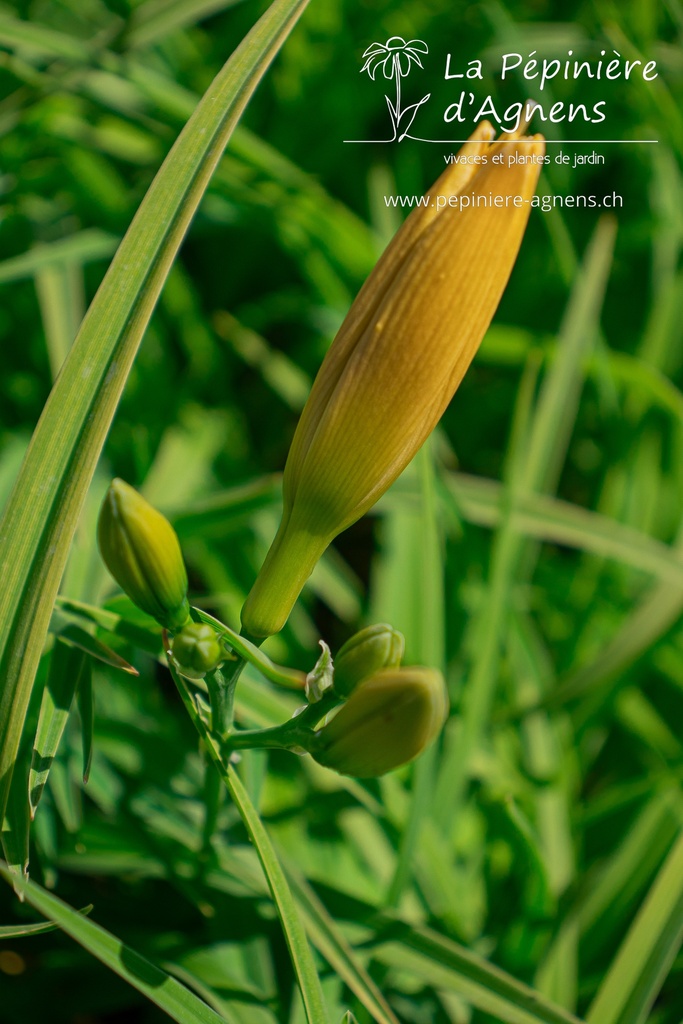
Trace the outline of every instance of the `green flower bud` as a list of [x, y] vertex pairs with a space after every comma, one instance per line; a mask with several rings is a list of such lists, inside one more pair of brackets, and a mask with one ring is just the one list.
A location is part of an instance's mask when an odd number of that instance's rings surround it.
[[377, 624], [365, 628], [354, 635], [340, 648], [334, 660], [334, 689], [341, 696], [348, 697], [361, 681], [383, 668], [399, 668], [405, 649], [405, 641], [402, 634], [387, 624]]
[[311, 754], [318, 762], [341, 773], [362, 778], [379, 776], [414, 759], [433, 741], [445, 722], [448, 711], [448, 699], [443, 678], [439, 672], [428, 668], [412, 667], [382, 669], [358, 685], [333, 719], [318, 732]]
[[111, 484], [101, 508], [98, 525], [98, 543], [103, 560], [113, 577], [136, 605], [168, 629], [174, 630], [183, 626], [189, 619], [189, 605], [187, 599], [188, 579], [177, 535], [165, 517], [155, 509], [136, 491], [122, 480], [116, 478]]
[[181, 674], [192, 679], [200, 679], [218, 667], [224, 659], [225, 653], [219, 641], [215, 631], [209, 624], [191, 622], [174, 636], [171, 646], [172, 658]]

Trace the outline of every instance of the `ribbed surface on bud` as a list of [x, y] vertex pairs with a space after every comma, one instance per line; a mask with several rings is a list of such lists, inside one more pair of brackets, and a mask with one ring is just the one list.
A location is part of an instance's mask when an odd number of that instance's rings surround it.
[[213, 672], [225, 658], [225, 654], [216, 635], [216, 631], [206, 622], [190, 622], [174, 636], [171, 645], [171, 654], [176, 665], [181, 674], [191, 679], [203, 679], [207, 672]]
[[399, 666], [405, 650], [405, 641], [403, 635], [388, 624], [377, 624], [365, 628], [354, 635], [341, 647], [334, 659], [334, 689], [340, 696], [349, 696], [359, 683], [380, 669]]
[[[242, 613], [243, 626], [251, 636], [267, 636], [281, 629], [308, 576], [330, 541], [367, 511], [400, 474], [438, 422], [465, 373], [493, 317], [513, 267], [524, 234], [539, 173], [538, 157], [545, 151], [542, 137], [521, 140], [505, 135], [505, 145], [492, 143], [493, 129], [483, 122], [464, 148], [463, 156], [486, 158], [486, 163], [452, 163], [431, 189], [432, 204], [414, 210], [383, 255], [352, 306], [321, 367], [299, 423], [284, 470], [284, 519]], [[468, 195], [468, 208], [448, 205], [448, 197]], [[512, 162], [523, 158], [535, 159], [536, 163]], [[447, 202], [439, 209], [439, 196]]]
[[188, 579], [177, 535], [166, 518], [151, 505], [134, 489], [120, 479], [115, 479], [111, 484], [101, 508], [98, 525], [98, 544], [104, 561], [115, 580], [136, 605], [167, 628], [173, 630], [181, 627], [189, 619], [189, 605], [187, 599]]
[[318, 762], [341, 773], [361, 778], [379, 776], [415, 758], [434, 740], [446, 720], [448, 709], [448, 700], [443, 677], [434, 669], [416, 668], [384, 669], [359, 684], [334, 718], [318, 732], [316, 747], [310, 751]]

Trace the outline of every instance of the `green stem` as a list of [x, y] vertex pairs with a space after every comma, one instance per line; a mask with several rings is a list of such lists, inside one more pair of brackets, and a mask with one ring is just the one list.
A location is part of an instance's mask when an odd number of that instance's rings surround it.
[[[321, 987], [307, 937], [282, 868], [273, 849], [272, 843], [234, 768], [225, 761], [217, 740], [211, 733], [198, 711], [186, 682], [176, 671], [173, 663], [169, 661], [169, 669], [188, 714], [205, 745], [207, 752], [238, 810], [259, 858], [278, 912], [297, 977], [309, 1024], [324, 1024], [328, 1019]], [[237, 668], [231, 679], [235, 682], [242, 668]]]
[[205, 815], [202, 832], [202, 845], [197, 864], [197, 874], [201, 877], [207, 869], [212, 857], [212, 849], [211, 842], [216, 829], [221, 802], [221, 797], [223, 790], [222, 780], [214, 769], [209, 753], [204, 750], [205, 773], [204, 788], [204, 797]]
[[289, 723], [285, 725], [266, 729], [241, 730], [232, 733], [223, 748], [224, 755], [228, 755], [234, 751], [246, 749], [288, 749], [294, 746], [301, 746], [306, 749], [306, 741], [312, 734], [310, 729], [304, 732], [288, 729]]
[[289, 749], [295, 747], [311, 750], [314, 744], [314, 727], [341, 699], [333, 692], [329, 692], [319, 701], [309, 705], [297, 716], [281, 725], [265, 729], [243, 730], [232, 731], [235, 687], [247, 661], [239, 657], [228, 663], [222, 669], [206, 675], [206, 681], [211, 703], [211, 728], [209, 729], [200, 716], [193, 696], [184, 677], [176, 671], [169, 649], [168, 633], [164, 630], [163, 641], [167, 656], [168, 666], [188, 712], [206, 743], [210, 741], [222, 764], [227, 764], [231, 753], [243, 749], [272, 748]]
[[339, 701], [337, 694], [328, 694], [319, 701], [308, 706], [301, 714], [281, 725], [265, 729], [241, 730], [232, 732], [223, 746], [222, 750], [225, 757], [235, 750], [260, 748], [287, 749], [298, 747], [310, 752], [315, 744], [315, 726]]
[[242, 628], [249, 636], [266, 638], [278, 633], [284, 626], [303, 588], [331, 540], [331, 536], [311, 532], [307, 527], [297, 525], [291, 516], [284, 516], [252, 588], [241, 611]]
[[240, 659], [230, 664], [230, 672], [227, 679], [223, 672], [218, 669], [206, 675], [206, 682], [210, 698], [212, 713], [212, 731], [219, 736], [227, 736], [232, 729], [234, 709], [234, 698], [237, 680], [246, 662]]
[[[203, 610], [198, 608], [192, 608], [192, 612], [199, 620], [215, 627], [218, 634], [224, 638], [241, 661], [253, 664], [265, 678], [274, 683], [283, 687], [294, 690], [302, 690], [305, 685], [305, 673], [296, 670], [277, 665], [253, 643], [242, 635], [237, 633]], [[237, 674], [242, 671], [243, 663]]]

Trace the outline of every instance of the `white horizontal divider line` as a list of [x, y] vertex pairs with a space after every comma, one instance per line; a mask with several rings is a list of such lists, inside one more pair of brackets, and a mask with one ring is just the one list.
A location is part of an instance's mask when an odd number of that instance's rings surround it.
[[[660, 139], [623, 139], [619, 140], [603, 139], [594, 140], [590, 139], [555, 140], [545, 138], [546, 145], [555, 144], [588, 144], [592, 145], [615, 144], [658, 144]], [[458, 139], [438, 140], [424, 139], [408, 136], [409, 140], [414, 141], [445, 145], [457, 145], [472, 141], [469, 139]], [[511, 140], [495, 139], [491, 141], [491, 145], [499, 145], [537, 142], [532, 138], [521, 138]], [[397, 140], [355, 140], [342, 140], [346, 144], [389, 144]]]

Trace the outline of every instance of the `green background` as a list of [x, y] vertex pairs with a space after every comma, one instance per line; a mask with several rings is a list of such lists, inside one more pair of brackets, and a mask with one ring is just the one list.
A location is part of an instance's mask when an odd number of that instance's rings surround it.
[[[457, 87], [442, 80], [446, 53], [496, 66], [502, 52], [594, 55], [599, 48], [659, 61], [656, 83], [552, 82], [553, 99], [607, 103], [607, 121], [581, 138], [660, 138], [659, 145], [604, 145], [605, 166], [545, 169], [541, 193], [624, 195], [615, 222], [587, 209], [533, 215], [511, 281], [478, 357], [430, 444], [375, 511], [341, 537], [316, 573], [286, 631], [267, 648], [275, 659], [309, 670], [320, 635], [335, 648], [363, 623], [387, 619], [406, 633], [409, 660], [444, 667], [454, 710], [443, 741], [420, 765], [373, 783], [351, 783], [289, 754], [245, 756], [243, 776], [278, 844], [308, 877], [358, 948], [402, 1021], [442, 1024], [499, 1019], [468, 1008], [453, 977], [405, 953], [372, 921], [373, 910], [391, 906], [482, 954], [569, 1009], [584, 1014], [683, 823], [683, 633], [681, 316], [683, 12], [679, 3], [483, 3], [314, 0], [257, 92], [195, 219], [137, 359], [93, 486], [62, 591], [69, 597], [131, 611], [114, 593], [94, 547], [94, 521], [109, 478], [122, 475], [175, 520], [190, 569], [192, 597], [233, 625], [277, 524], [277, 480], [310, 382], [351, 300], [399, 222], [382, 197], [423, 192], [442, 171], [444, 147], [417, 144], [345, 146], [343, 138], [380, 138], [389, 129], [382, 81], [358, 72], [366, 46], [394, 35], [426, 40], [431, 52], [405, 82], [406, 97], [434, 93], [416, 127], [440, 137], [439, 115]], [[19, 3], [0, 5], [0, 498], [5, 499], [21, 456], [78, 323], [155, 172], [201, 93], [262, 10], [263, 3], [90, 0]], [[153, 960], [178, 967], [222, 999], [227, 1019], [252, 1024], [302, 1020], [283, 939], [234, 810], [224, 803], [213, 838], [203, 831], [205, 783], [194, 735], [156, 658], [102, 633], [142, 673], [137, 681], [102, 665], [95, 667], [96, 733], [92, 779], [82, 789], [79, 718], [74, 715], [35, 822], [32, 874], [75, 906], [95, 903], [94, 918]], [[53, 933], [0, 947], [0, 1022], [155, 1022], [164, 1016], [64, 937]], [[240, 712], [243, 725], [282, 719], [296, 703], [248, 675]], [[683, 1011], [679, 958], [649, 1018], [653, 1024], [679, 1024]], [[367, 1014], [331, 972], [324, 986], [335, 1022], [349, 1005], [363, 1023]], [[518, 77], [504, 85], [491, 75], [475, 88], [507, 103], [526, 98]], [[3, 920], [30, 918], [2, 889]], [[578, 123], [548, 129], [548, 138], [578, 137]]]

